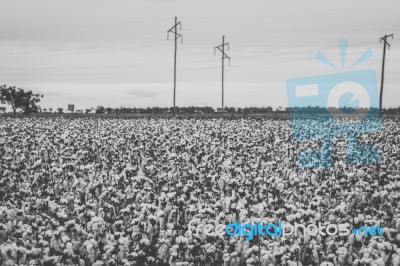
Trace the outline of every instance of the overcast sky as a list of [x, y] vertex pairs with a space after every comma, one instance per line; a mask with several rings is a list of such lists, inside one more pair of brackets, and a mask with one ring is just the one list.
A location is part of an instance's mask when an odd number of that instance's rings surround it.
[[[385, 34], [394, 34], [390, 49], [387, 53], [384, 106], [399, 106], [400, 86], [400, 4], [399, 0], [325, 0], [282, 1], [252, 0], [136, 0], [116, 1], [94, 0], [90, 1], [74, 0], [65, 1], [43, 0], [0, 0], [0, 82], [44, 93], [41, 107], [66, 108], [68, 104], [75, 104], [77, 109], [100, 106], [120, 107], [172, 106], [173, 93], [173, 61], [174, 43], [172, 39], [167, 42], [167, 30], [173, 26], [175, 15], [182, 23], [183, 44], [178, 46], [177, 87], [177, 106], [219, 106], [221, 101], [221, 65], [220, 54], [214, 55], [213, 47], [221, 44], [223, 34], [230, 45], [231, 66], [225, 69], [225, 102], [227, 106], [287, 106], [286, 79], [335, 73], [346, 70], [369, 47], [373, 53], [372, 57], [351, 70], [375, 69], [379, 82], [382, 56], [382, 46], [378, 39]], [[338, 39], [348, 39], [349, 47], [345, 69], [334, 70], [315, 59], [316, 52], [321, 51], [336, 64], [341, 66]]]

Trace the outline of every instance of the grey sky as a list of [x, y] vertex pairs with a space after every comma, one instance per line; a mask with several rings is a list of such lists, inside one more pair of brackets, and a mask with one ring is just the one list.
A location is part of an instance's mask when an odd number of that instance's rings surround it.
[[115, 107], [171, 106], [173, 86], [173, 40], [166, 41], [167, 31], [173, 24], [175, 15], [182, 21], [183, 44], [178, 46], [178, 66], [177, 105], [219, 106], [221, 98], [220, 86], [220, 55], [214, 56], [213, 47], [221, 43], [223, 33], [230, 44], [231, 66], [226, 68], [226, 106], [287, 106], [285, 83], [288, 78], [337, 73], [314, 58], [317, 51], [324, 52], [333, 62], [341, 64], [337, 40], [345, 37], [349, 42], [347, 61], [350, 66], [368, 47], [374, 52], [373, 57], [352, 70], [358, 70], [370, 68], [375, 69], [379, 81], [383, 45], [378, 42], [381, 35], [394, 33], [395, 37], [388, 52], [384, 106], [399, 106], [400, 75], [400, 2], [393, 0], [376, 1], [368, 0], [331, 0], [327, 1], [313, 0], [298, 1], [236, 0], [143, 0], [113, 1], [95, 0], [89, 1], [19, 0], [2, 0], [0, 4], [0, 82], [42, 92], [45, 96], [42, 102], [43, 107], [65, 107], [70, 103], [75, 103], [77, 109], [101, 105]]

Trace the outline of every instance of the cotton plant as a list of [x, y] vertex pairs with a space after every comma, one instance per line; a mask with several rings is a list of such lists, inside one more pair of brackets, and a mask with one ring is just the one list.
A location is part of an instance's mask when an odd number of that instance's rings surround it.
[[[151, 265], [161, 261], [173, 265], [190, 261], [229, 265], [249, 264], [274, 265], [301, 265], [307, 262], [296, 261], [295, 245], [311, 250], [308, 254], [301, 253], [300, 260], [314, 261], [316, 265], [327, 263], [350, 265], [389, 263], [394, 264], [398, 262], [399, 227], [396, 223], [398, 208], [398, 176], [388, 173], [386, 182], [381, 173], [377, 181], [373, 167], [348, 166], [344, 161], [336, 161], [327, 181], [321, 179], [321, 169], [299, 171], [288, 163], [287, 148], [297, 148], [289, 140], [288, 122], [268, 121], [258, 124], [250, 120], [239, 123], [227, 121], [221, 129], [221, 139], [213, 137], [214, 128], [218, 128], [220, 121], [171, 121], [167, 123], [162, 120], [112, 121], [102, 122], [98, 130], [94, 120], [84, 119], [54, 121], [50, 119], [46, 123], [52, 130], [46, 130], [37, 123], [36, 132], [18, 131], [12, 137], [9, 131], [2, 133], [5, 140], [14, 137], [23, 137], [21, 142], [8, 142], [7, 156], [0, 158], [11, 185], [18, 179], [14, 168], [7, 165], [14, 160], [19, 160], [29, 166], [22, 175], [18, 187], [27, 199], [22, 201], [23, 215], [19, 215], [18, 200], [7, 185], [3, 191], [12, 197], [7, 207], [0, 205], [0, 222], [0, 238], [10, 244], [19, 238], [31, 245], [30, 254], [43, 263], [45, 258], [52, 265], [75, 263], [79, 265], [89, 264], [128, 265], [142, 262]], [[380, 221], [388, 227], [380, 241], [362, 236], [352, 236], [343, 241], [333, 237], [338, 246], [337, 251], [326, 237], [301, 235], [286, 243], [266, 239], [260, 240], [258, 257], [250, 251], [254, 246], [242, 238], [198, 238], [185, 235], [186, 224], [196, 216], [203, 223], [245, 221], [264, 216], [275, 218], [265, 222], [343, 221], [373, 225]], [[181, 261], [181, 256], [175, 247], [179, 235], [188, 238], [186, 261]], [[381, 172], [395, 172], [396, 162], [385, 161]], [[398, 131], [396, 124], [387, 120], [388, 136]], [[5, 121], [14, 130], [28, 122]], [[30, 162], [22, 154], [30, 144], [33, 148]], [[52, 258], [57, 246], [62, 248], [61, 259]], [[220, 248], [220, 242], [230, 243], [231, 249]], [[86, 129], [85, 135], [65, 126], [72, 125], [74, 129]], [[127, 237], [127, 248], [119, 240]], [[61, 244], [56, 238], [56, 230], [60, 233]], [[196, 128], [194, 135], [189, 133], [192, 126]], [[93, 250], [97, 254], [88, 259]], [[368, 205], [364, 214], [361, 207]], [[40, 185], [50, 181], [50, 186]], [[222, 166], [222, 175], [217, 169]]]

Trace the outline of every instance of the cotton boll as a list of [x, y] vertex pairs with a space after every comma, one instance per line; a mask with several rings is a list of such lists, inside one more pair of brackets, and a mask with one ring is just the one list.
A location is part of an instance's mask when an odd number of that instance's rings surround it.
[[149, 246], [150, 245], [150, 241], [147, 239], [141, 239], [140, 242], [141, 245]]
[[382, 258], [378, 258], [378, 259], [374, 261], [375, 265], [378, 266], [385, 266], [385, 263], [383, 259]]
[[334, 264], [333, 263], [324, 261], [324, 262], [321, 263], [320, 266], [334, 266]]
[[258, 253], [259, 251], [259, 247], [255, 245], [255, 246], [252, 247], [254, 253]]
[[250, 258], [246, 260], [246, 264], [248, 265], [252, 265], [254, 263], [254, 259], [252, 258]]
[[389, 251], [390, 251], [394, 248], [393, 247], [390, 243], [385, 241], [383, 244], [384, 244], [385, 248]]
[[356, 176], [357, 174], [357, 178], [359, 178], [363, 177], [364, 173], [365, 174], [363, 170], [360, 169], [358, 170]]

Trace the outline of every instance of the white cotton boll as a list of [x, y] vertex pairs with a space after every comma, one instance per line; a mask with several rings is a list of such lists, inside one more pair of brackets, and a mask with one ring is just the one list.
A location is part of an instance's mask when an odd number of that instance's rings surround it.
[[99, 229], [99, 224], [98, 223], [94, 223], [92, 226], [92, 230], [94, 231], [98, 231], [100, 228]]
[[324, 261], [324, 262], [321, 263], [320, 266], [334, 266], [334, 264], [333, 263]]
[[310, 242], [311, 238], [312, 237], [308, 234], [305, 234], [304, 237], [304, 243], [307, 244]]
[[357, 177], [359, 178], [363, 177], [365, 173], [364, 172], [363, 170], [359, 169], [357, 172]]
[[248, 249], [247, 251], [246, 249], [245, 256], [246, 257], [248, 257], [252, 254], [253, 250], [252, 249]]
[[66, 243], [66, 242], [70, 241], [70, 238], [66, 235], [65, 235], [61, 237], [62, 242]]
[[365, 259], [370, 258], [371, 254], [372, 253], [366, 252], [363, 254], [363, 258], [367, 258]]
[[384, 246], [385, 246], [387, 250], [391, 251], [393, 248], [393, 246], [388, 242], [384, 242]]
[[67, 204], [68, 202], [69, 201], [65, 198], [61, 198], [60, 201], [61, 204]]
[[68, 242], [65, 247], [67, 250], [72, 250], [73, 248], [73, 246], [71, 242]]
[[313, 215], [315, 212], [313, 210], [309, 209], [308, 208], [305, 212], [306, 215], [309, 216]]
[[45, 236], [50, 237], [54, 236], [53, 235], [53, 232], [51, 230], [47, 230], [45, 233]]
[[287, 263], [288, 263], [288, 266], [299, 266], [302, 265], [297, 263], [297, 262], [289, 260]]
[[140, 242], [140, 244], [147, 246], [151, 245], [150, 244], [150, 240], [148, 239], [141, 239]]
[[110, 244], [108, 244], [104, 246], [104, 250], [109, 251], [114, 249], [114, 247]]
[[255, 246], [252, 247], [253, 251], [253, 252], [258, 253], [259, 251], [259, 247], [255, 245]]
[[254, 263], [254, 262], [253, 258], [250, 258], [246, 260], [247, 265], [250, 265]]
[[279, 247], [280, 243], [281, 242], [273, 242], [268, 244], [268, 248], [273, 247]]
[[354, 173], [347, 173], [347, 177], [349, 178], [353, 178], [355, 176]]
[[[395, 254], [393, 261], [393, 266], [400, 266], [400, 256], [398, 255], [396, 256]], [[397, 254], [399, 254], [398, 252]]]
[[67, 243], [66, 247], [63, 251], [63, 253], [69, 256], [72, 256], [74, 254], [73, 247], [71, 243]]
[[385, 266], [385, 263], [383, 259], [382, 258], [378, 258], [378, 259], [374, 261], [375, 265], [378, 266]]
[[315, 262], [319, 262], [319, 256], [317, 250], [314, 249], [312, 252], [313, 259]]
[[377, 247], [379, 251], [383, 251], [385, 249], [385, 245], [382, 243], [377, 243]]
[[349, 240], [349, 244], [352, 245], [354, 244], [355, 239], [355, 235], [354, 234], [350, 234], [348, 238]]
[[[260, 261], [267, 263], [271, 260], [271, 254], [266, 254], [262, 256], [262, 260]], [[267, 264], [263, 264], [261, 265], [265, 265]]]
[[273, 257], [277, 257], [277, 256], [281, 255], [280, 252], [276, 250], [276, 251], [273, 252]]
[[18, 251], [23, 254], [26, 254], [27, 250], [25, 247], [19, 247]]
[[356, 235], [355, 238], [356, 243], [357, 242], [361, 242], [362, 240], [362, 235]]
[[94, 217], [91, 221], [95, 223], [101, 222], [102, 220], [102, 219], [98, 217]]

